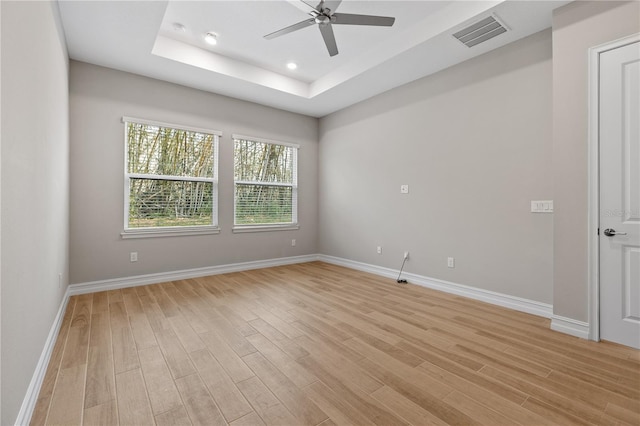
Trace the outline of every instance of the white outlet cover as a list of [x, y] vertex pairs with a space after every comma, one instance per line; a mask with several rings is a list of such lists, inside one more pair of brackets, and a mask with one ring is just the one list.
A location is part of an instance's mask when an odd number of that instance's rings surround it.
[[409, 192], [409, 185], [408, 185], [404, 184], [406, 185], [401, 185], [400, 192], [403, 194], [408, 194]]

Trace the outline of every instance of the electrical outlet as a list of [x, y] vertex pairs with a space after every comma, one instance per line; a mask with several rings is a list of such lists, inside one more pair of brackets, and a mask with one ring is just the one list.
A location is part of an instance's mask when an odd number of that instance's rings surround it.
[[377, 246], [377, 254], [382, 254], [382, 248], [381, 246]]
[[138, 253], [136, 252], [131, 252], [130, 255], [130, 262], [137, 262], [138, 260]]
[[409, 251], [405, 251], [404, 254], [404, 259], [408, 259], [409, 257]]
[[292, 239], [291, 242], [291, 246], [294, 247], [296, 246], [296, 239]]
[[447, 262], [447, 266], [450, 268], [455, 268], [455, 261], [454, 257], [448, 257]]
[[409, 185], [404, 184], [406, 185], [401, 185], [400, 190], [401, 193], [404, 194], [408, 194], [409, 192]]

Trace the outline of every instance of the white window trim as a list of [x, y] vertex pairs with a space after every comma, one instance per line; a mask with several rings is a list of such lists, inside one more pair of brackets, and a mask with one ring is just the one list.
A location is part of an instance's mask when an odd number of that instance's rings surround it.
[[121, 239], [151, 238], [156, 237], [185, 236], [198, 235], [204, 235], [219, 234], [221, 229], [217, 226], [203, 225], [204, 226], [182, 227], [148, 228], [131, 228], [124, 230], [121, 234]]
[[284, 223], [280, 224], [256, 225], [235, 225], [232, 229], [232, 233], [242, 233], [265, 232], [277, 231], [298, 230], [299, 226], [296, 222], [295, 224], [289, 223]]
[[301, 145], [293, 143], [285, 142], [269, 139], [259, 137], [249, 136], [237, 134], [232, 134], [232, 140], [239, 139], [246, 140], [263, 143], [270, 144], [281, 145], [295, 148], [299, 150]]
[[274, 231], [299, 230], [298, 217], [298, 153], [300, 149], [300, 145], [298, 144], [257, 137], [238, 134], [232, 134], [232, 141], [234, 141], [234, 151], [235, 149], [235, 140], [239, 139], [269, 144], [285, 146], [294, 148], [294, 163], [292, 179], [294, 183], [266, 182], [244, 181], [236, 181], [234, 176], [234, 193], [235, 195], [235, 188], [237, 184], [272, 186], [288, 187], [292, 187], [292, 222], [282, 223], [249, 225], [235, 224], [236, 212], [236, 201], [234, 196], [234, 209], [232, 233], [270, 232]]
[[[165, 127], [187, 131], [210, 134], [220, 137], [224, 134], [220, 131], [190, 126], [181, 125], [177, 124], [151, 120], [131, 117], [123, 116], [121, 122], [126, 123], [133, 122], [131, 123], [150, 125], [150, 126]], [[125, 130], [125, 136], [126, 134], [126, 128]]]
[[[121, 120], [124, 124], [124, 165], [125, 169], [124, 188], [124, 228], [120, 235], [124, 239], [202, 235], [220, 234], [220, 230], [218, 222], [218, 171], [219, 139], [224, 134], [220, 131], [137, 118], [123, 116]], [[128, 173], [128, 161], [127, 128], [126, 123], [134, 123], [201, 133], [214, 135], [214, 175], [210, 178], [159, 175], [153, 175], [134, 173]], [[203, 182], [211, 182], [213, 186], [213, 198], [212, 225], [173, 227], [128, 228], [130, 181], [133, 178], [178, 181]]]

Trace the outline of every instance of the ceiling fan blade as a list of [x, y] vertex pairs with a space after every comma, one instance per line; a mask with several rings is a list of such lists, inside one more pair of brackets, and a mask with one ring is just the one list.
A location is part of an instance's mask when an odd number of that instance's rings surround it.
[[265, 35], [264, 38], [269, 40], [289, 33], [305, 28], [316, 23], [314, 17], [306, 20], [284, 28], [269, 34]]
[[334, 34], [332, 28], [331, 24], [327, 24], [323, 25], [319, 25], [319, 28], [330, 56], [334, 56], [338, 54], [338, 50]]
[[307, 6], [314, 11], [319, 12], [321, 11], [320, 6], [321, 3], [320, 3], [316, 6], [313, 5], [311, 1], [307, 0], [300, 0], [300, 2]]
[[391, 26], [395, 23], [395, 18], [393, 17], [376, 16], [368, 15], [350, 14], [336, 13], [332, 15], [332, 24], [351, 25], [361, 25], [384, 26]]
[[335, 12], [342, 1], [343, 0], [325, 0], [323, 4], [323, 8], [329, 9], [332, 13]]

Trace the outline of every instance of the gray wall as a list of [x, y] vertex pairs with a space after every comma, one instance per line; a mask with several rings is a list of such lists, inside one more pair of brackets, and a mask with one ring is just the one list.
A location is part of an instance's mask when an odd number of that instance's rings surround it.
[[554, 314], [582, 321], [588, 321], [588, 287], [587, 206], [588, 100], [588, 48], [593, 47], [640, 31], [640, 2], [580, 2], [572, 3], [555, 11], [553, 21], [553, 170], [555, 207], [554, 220]]
[[[2, 228], [1, 224], [2, 212], [2, 196], [1, 185], [2, 157], [2, 121], [1, 117], [2, 105], [1, 98], [2, 100], [2, 77], [1, 79], [2, 71], [2, 6], [0, 3], [0, 382], [2, 379], [2, 276], [1, 272], [2, 268]], [[2, 413], [3, 413], [2, 406], [2, 388], [0, 384], [0, 424], [3, 420]]]
[[[2, 59], [1, 128], [2, 137], [1, 158], [1, 230], [2, 257], [1, 264], [1, 307], [2, 341], [1, 364], [2, 411], [1, 424], [6, 425], [14, 423], [62, 298], [68, 278], [68, 155], [69, 149], [68, 126], [68, 62], [63, 38], [57, 26], [57, 4], [48, 2], [13, 2], [1, 1], [1, 50]], [[63, 274], [60, 286], [58, 276]]]
[[[316, 119], [152, 79], [83, 63], [72, 61], [70, 75], [71, 151], [70, 282], [77, 283], [257, 260], [317, 253], [317, 157], [318, 123]], [[123, 240], [119, 234], [123, 231], [124, 189], [124, 141], [122, 115], [219, 130], [224, 133], [220, 141], [219, 170], [219, 221], [222, 231], [219, 235], [188, 236]], [[299, 159], [299, 230], [240, 234], [233, 234], [233, 157], [232, 132], [301, 144]], [[133, 251], [138, 251], [138, 263], [130, 263], [128, 254]], [[291, 247], [291, 239], [297, 239], [297, 247]]]
[[[581, 320], [587, 319], [586, 175], [587, 123], [586, 48], [639, 31], [639, 2], [575, 2], [554, 13], [552, 66], [551, 31], [545, 31], [432, 76], [417, 81], [321, 119], [318, 133], [318, 120], [96, 66], [72, 62], [69, 90], [67, 56], [52, 4], [45, 2], [0, 2], [1, 100], [0, 142], [1, 269], [0, 316], [1, 424], [13, 424], [69, 279], [74, 283], [318, 252], [398, 269], [404, 249], [412, 252], [407, 271], [547, 303], [554, 302], [554, 314]], [[123, 209], [123, 115], [223, 130], [220, 148], [220, 235], [121, 240]], [[300, 143], [300, 230], [267, 233], [231, 234], [233, 198], [231, 132]], [[552, 198], [555, 202], [555, 215], [529, 214], [529, 200]], [[129, 263], [129, 251], [139, 251], [139, 263]], [[445, 267], [448, 255], [456, 257], [456, 269]], [[410, 184], [409, 195], [399, 195], [399, 184]], [[69, 164], [69, 110], [71, 115], [71, 160]], [[383, 246], [382, 256], [374, 252], [377, 245]]]
[[[530, 200], [552, 199], [551, 135], [552, 95], [551, 30], [546, 30], [428, 77], [424, 78], [323, 118], [320, 123], [320, 215], [319, 252], [326, 254], [396, 269], [400, 267], [404, 249], [412, 253], [405, 270], [417, 274], [547, 303], [552, 303], [553, 256], [552, 251], [553, 214], [530, 214]], [[447, 256], [455, 257], [456, 269], [447, 268]], [[401, 195], [400, 184], [410, 184], [410, 194]], [[384, 247], [381, 255], [376, 254], [377, 245]]]

